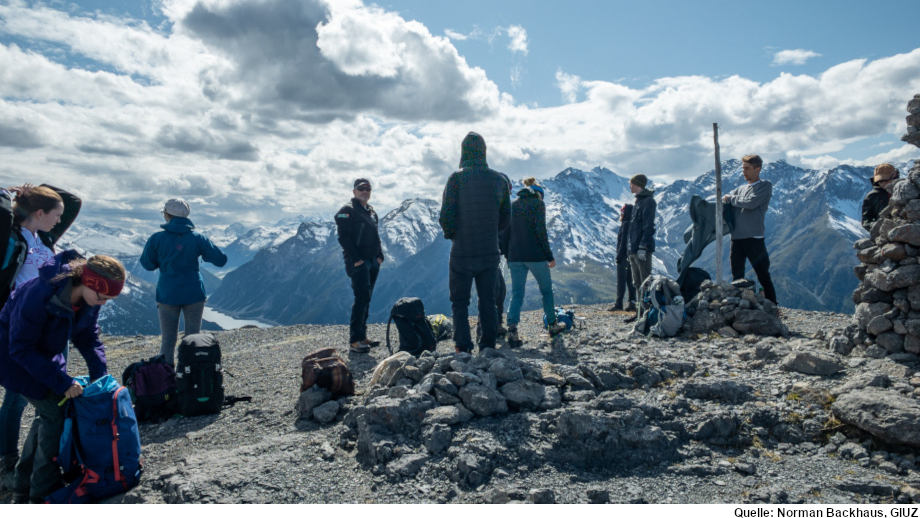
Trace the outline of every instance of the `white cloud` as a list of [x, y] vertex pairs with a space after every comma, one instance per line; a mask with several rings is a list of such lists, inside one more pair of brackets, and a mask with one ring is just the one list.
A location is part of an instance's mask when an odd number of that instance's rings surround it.
[[504, 29], [511, 40], [508, 45], [508, 49], [512, 51], [512, 53], [520, 53], [526, 56], [528, 52], [527, 32], [522, 26], [516, 25], [511, 25]]
[[804, 65], [807, 60], [822, 55], [811, 50], [797, 49], [794, 50], [784, 50], [774, 53], [773, 66], [780, 66], [789, 64], [796, 65]]
[[470, 38], [470, 36], [460, 33], [451, 29], [445, 29], [445, 35], [452, 40], [460, 41], [464, 41]]
[[[920, 49], [884, 58], [843, 62], [815, 75], [782, 74], [764, 84], [738, 76], [717, 79], [699, 76], [662, 77], [643, 89], [556, 72], [555, 80], [564, 100], [559, 106], [539, 107], [518, 104], [491, 81], [482, 69], [470, 66], [447, 38], [387, 11], [357, 2], [262, 0], [166, 0], [158, 6], [171, 22], [157, 29], [135, 20], [77, 14], [11, 0], [0, 4], [0, 35], [15, 37], [23, 46], [0, 45], [0, 184], [51, 182], [78, 192], [86, 200], [81, 218], [102, 217], [131, 224], [154, 217], [164, 199], [174, 196], [208, 200], [209, 209], [197, 216], [196, 224], [226, 224], [246, 218], [270, 222], [285, 214], [328, 213], [349, 197], [352, 178], [367, 175], [375, 180], [374, 204], [384, 210], [410, 197], [438, 198], [447, 175], [458, 166], [460, 140], [471, 129], [487, 138], [490, 165], [513, 175], [551, 175], [568, 166], [590, 168], [603, 163], [625, 176], [643, 171], [657, 182], [698, 175], [712, 167], [711, 123], [719, 122], [723, 158], [757, 152], [771, 160], [783, 158], [807, 165], [852, 162], [844, 151], [864, 139], [904, 133], [904, 103], [920, 90]], [[856, 160], [901, 162], [917, 150], [905, 146]], [[524, 78], [524, 66], [515, 60], [511, 69], [512, 85]], [[517, 61], [526, 56], [526, 31], [517, 50], [508, 46]], [[84, 59], [69, 62], [46, 48], [62, 49]]]

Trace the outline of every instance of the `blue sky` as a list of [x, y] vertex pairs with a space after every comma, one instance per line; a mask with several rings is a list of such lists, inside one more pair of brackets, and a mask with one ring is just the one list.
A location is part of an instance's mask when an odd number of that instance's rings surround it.
[[48, 1], [0, 0], [0, 182], [49, 181], [94, 194], [85, 216], [141, 224], [168, 197], [183, 196], [198, 204], [203, 223], [230, 223], [229, 219], [269, 222], [295, 214], [329, 212], [342, 202], [353, 176], [371, 176], [378, 185], [373, 200], [384, 210], [409, 197], [436, 198], [459, 157], [459, 141], [468, 130], [480, 131], [489, 143], [490, 165], [513, 176], [549, 177], [568, 167], [607, 167], [624, 176], [642, 172], [659, 182], [697, 176], [712, 167], [711, 122], [719, 122], [725, 159], [756, 151], [769, 161], [782, 160], [822, 170], [843, 163], [862, 165], [915, 159], [918, 150], [900, 143], [907, 99], [920, 91], [920, 47], [912, 21], [917, 2], [809, 1], [735, 2], [388, 1], [372, 4], [354, 0], [177, 0]]

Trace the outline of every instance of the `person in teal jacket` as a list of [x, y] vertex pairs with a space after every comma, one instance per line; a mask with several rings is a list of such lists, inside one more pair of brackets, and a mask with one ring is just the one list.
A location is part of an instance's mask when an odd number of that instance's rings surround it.
[[188, 217], [190, 210], [189, 204], [183, 199], [169, 199], [162, 210], [166, 223], [160, 226], [165, 230], [156, 233], [149, 238], [140, 259], [140, 265], [148, 271], [160, 270], [156, 293], [156, 298], [162, 336], [160, 354], [165, 356], [167, 362], [174, 365], [174, 356], [179, 324], [180, 311], [185, 316], [185, 335], [200, 333], [206, 294], [204, 284], [199, 271], [199, 258], [221, 268], [227, 263], [228, 257], [205, 236], [194, 231], [195, 226]]

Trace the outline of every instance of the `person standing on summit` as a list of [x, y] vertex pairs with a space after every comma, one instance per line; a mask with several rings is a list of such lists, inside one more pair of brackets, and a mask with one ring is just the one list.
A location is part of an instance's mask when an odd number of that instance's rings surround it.
[[156, 293], [156, 299], [161, 331], [161, 344], [160, 353], [170, 365], [175, 365], [175, 350], [181, 312], [185, 318], [185, 336], [196, 334], [200, 332], [207, 295], [199, 269], [199, 258], [220, 268], [227, 263], [228, 257], [205, 236], [195, 231], [195, 226], [189, 218], [190, 206], [183, 198], [169, 199], [161, 211], [166, 223], [161, 225], [162, 231], [155, 233], [148, 239], [139, 261], [142, 267], [149, 271], [159, 270]]
[[451, 174], [444, 189], [439, 222], [446, 238], [452, 241], [449, 264], [449, 287], [454, 327], [454, 341], [457, 352], [469, 352], [473, 350], [468, 314], [472, 285], [475, 281], [478, 298], [479, 316], [482, 333], [479, 343], [480, 351], [486, 348], [494, 348], [498, 326], [495, 291], [500, 260], [499, 233], [509, 225], [511, 216], [510, 183], [506, 176], [489, 168], [486, 159], [486, 143], [480, 134], [471, 132], [462, 140], [460, 170]]
[[743, 279], [745, 272], [745, 262], [749, 260], [764, 291], [764, 297], [777, 305], [776, 292], [769, 273], [770, 260], [765, 244], [765, 216], [772, 194], [772, 182], [759, 179], [763, 160], [757, 155], [747, 155], [742, 158], [742, 174], [747, 183], [736, 188], [723, 197], [723, 201], [731, 205], [734, 222], [734, 227], [731, 233], [730, 263], [733, 280]]
[[353, 198], [336, 213], [335, 220], [339, 244], [342, 246], [346, 272], [351, 280], [354, 297], [350, 321], [350, 351], [354, 353], [368, 353], [370, 348], [379, 344], [379, 342], [367, 340], [367, 321], [372, 294], [379, 272], [379, 267], [385, 260], [378, 231], [378, 217], [373, 207], [368, 203], [371, 196], [372, 187], [369, 180], [362, 178], [354, 180]]
[[655, 191], [647, 189], [648, 180], [645, 175], [637, 174], [630, 179], [630, 188], [636, 199], [629, 225], [628, 250], [628, 259], [634, 287], [639, 289], [652, 270], [652, 257], [655, 247], [654, 235], [657, 205], [653, 196]]

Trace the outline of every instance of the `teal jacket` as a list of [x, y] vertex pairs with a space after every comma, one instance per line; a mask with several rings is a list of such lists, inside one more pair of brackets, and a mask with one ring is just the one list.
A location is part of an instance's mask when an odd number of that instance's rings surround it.
[[199, 272], [199, 258], [218, 267], [223, 267], [229, 259], [208, 238], [194, 231], [194, 225], [188, 218], [174, 217], [167, 223], [160, 226], [165, 230], [153, 234], [148, 240], [140, 259], [140, 265], [148, 271], [160, 270], [156, 293], [156, 302], [169, 305], [185, 305], [205, 301], [206, 297], [203, 281]]

